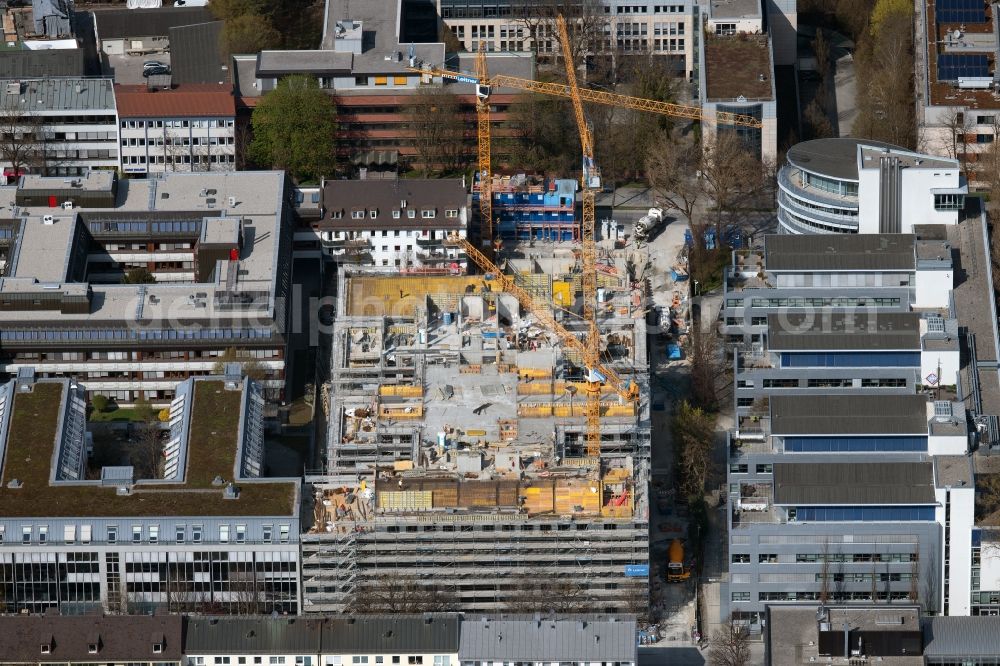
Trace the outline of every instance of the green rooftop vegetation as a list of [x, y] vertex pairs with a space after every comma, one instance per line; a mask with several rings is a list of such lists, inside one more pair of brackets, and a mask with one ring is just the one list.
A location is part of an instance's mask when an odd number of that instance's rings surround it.
[[[186, 483], [165, 485], [136, 485], [129, 496], [118, 496], [113, 487], [50, 485], [49, 480], [64, 383], [42, 381], [35, 384], [31, 393], [15, 393], [0, 489], [0, 515], [5, 517], [72, 516], [114, 517], [223, 515], [228, 516], [266, 516], [293, 515], [296, 485], [288, 482], [236, 483], [241, 492], [237, 500], [223, 500], [223, 487], [211, 483], [218, 476], [228, 482], [233, 481], [241, 399], [241, 391], [225, 391], [222, 381], [201, 381], [195, 383], [194, 400], [189, 437]], [[15, 478], [22, 484], [18, 489], [6, 485]]]

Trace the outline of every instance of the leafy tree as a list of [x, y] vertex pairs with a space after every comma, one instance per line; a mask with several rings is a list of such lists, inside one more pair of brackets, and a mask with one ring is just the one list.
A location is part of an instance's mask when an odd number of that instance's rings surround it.
[[135, 401], [133, 408], [134, 420], [143, 423], [150, 423], [155, 421], [155, 412], [149, 401], [141, 398]]
[[281, 34], [266, 17], [256, 14], [245, 14], [226, 20], [221, 37], [221, 46], [224, 54], [234, 54], [257, 53], [263, 50], [272, 49], [281, 46], [282, 40]]
[[252, 160], [258, 164], [286, 170], [298, 182], [334, 175], [335, 152], [336, 112], [331, 98], [319, 88], [317, 81], [311, 77], [296, 74], [281, 80], [276, 88], [264, 95], [252, 115], [253, 138], [249, 151]]
[[898, 17], [904, 17], [909, 21], [913, 11], [913, 3], [908, 0], [877, 0], [871, 14], [869, 25], [870, 34], [876, 39], [880, 39], [884, 37], [883, 32], [883, 26], [889, 21], [894, 20]]
[[106, 411], [109, 405], [109, 399], [103, 395], [97, 394], [92, 396], [91, 400], [91, 404], [94, 410], [98, 412], [102, 412]]
[[121, 282], [124, 284], [149, 284], [157, 282], [155, 277], [146, 267], [139, 267], [128, 270], [122, 278]]

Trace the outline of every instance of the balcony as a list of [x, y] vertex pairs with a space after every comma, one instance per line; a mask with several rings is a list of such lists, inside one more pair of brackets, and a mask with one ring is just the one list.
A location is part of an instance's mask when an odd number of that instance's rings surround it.
[[780, 169], [778, 175], [779, 188], [793, 195], [806, 200], [833, 207], [858, 207], [858, 195], [844, 195], [817, 188], [812, 185], [804, 184], [801, 177], [802, 171], [796, 168], [787, 166]]
[[[784, 191], [779, 191], [778, 201], [780, 206], [801, 217], [821, 223], [840, 228], [850, 232], [856, 232], [859, 224], [859, 218], [858, 214], [852, 215], [838, 214], [831, 209], [810, 207]], [[849, 209], [857, 212], [857, 206], [843, 206], [841, 210]]]
[[321, 245], [325, 248], [337, 250], [353, 251], [366, 251], [371, 249], [370, 242], [366, 239], [350, 239], [346, 238], [340, 239], [326, 239], [321, 237]]
[[441, 238], [437, 238], [429, 237], [431, 238], [416, 237], [416, 245], [421, 248], [429, 249], [436, 248], [444, 247], [445, 239]]

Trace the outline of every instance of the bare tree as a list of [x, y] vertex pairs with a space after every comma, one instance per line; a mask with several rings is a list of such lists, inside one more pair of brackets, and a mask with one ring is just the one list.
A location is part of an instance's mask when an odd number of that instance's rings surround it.
[[132, 426], [134, 434], [130, 443], [129, 461], [134, 469], [137, 478], [146, 479], [160, 478], [160, 463], [162, 459], [162, 441], [160, 437], [160, 430], [155, 422], [143, 422]]
[[696, 176], [701, 167], [702, 152], [699, 147], [681, 144], [684, 138], [675, 132], [662, 132], [655, 137], [646, 160], [646, 172], [648, 180], [656, 191], [657, 199], [669, 209], [675, 210], [685, 217], [691, 226], [693, 236], [703, 241], [705, 223], [695, 219], [695, 209], [705, 191]]
[[420, 90], [414, 95], [405, 112], [420, 166], [425, 173], [436, 176], [441, 176], [461, 170], [471, 160], [473, 134], [470, 128], [473, 118], [467, 118], [456, 95], [448, 90], [426, 88]]
[[703, 182], [706, 194], [714, 201], [716, 210], [715, 223], [718, 240], [722, 242], [726, 218], [747, 204], [761, 192], [765, 183], [763, 165], [741, 138], [733, 132], [718, 132], [712, 141], [705, 146], [702, 164]]
[[387, 573], [376, 579], [363, 582], [356, 587], [348, 605], [349, 612], [359, 614], [410, 614], [430, 612], [443, 612], [455, 609], [454, 599], [439, 586], [419, 582], [415, 576]]
[[830, 549], [829, 538], [825, 538], [823, 547], [822, 556], [821, 571], [820, 575], [821, 579], [821, 585], [819, 595], [819, 601], [821, 605], [827, 604], [830, 597]]
[[0, 159], [4, 164], [8, 164], [15, 175], [40, 165], [43, 151], [41, 146], [42, 132], [40, 119], [29, 112], [25, 112], [15, 103], [0, 107]]
[[919, 547], [917, 552], [911, 555], [910, 565], [910, 575], [908, 599], [911, 603], [917, 603], [919, 596], [919, 582], [920, 578], [919, 555]]
[[517, 613], [547, 612], [572, 614], [586, 612], [593, 606], [584, 586], [579, 582], [571, 580], [523, 578], [505, 601], [505, 607], [508, 612]]
[[563, 15], [566, 19], [570, 41], [569, 48], [574, 63], [579, 63], [584, 55], [593, 54], [602, 51], [605, 27], [609, 23], [599, 0], [514, 0], [513, 12], [517, 22], [524, 28], [534, 54], [542, 59], [549, 55], [555, 62], [562, 57], [562, 48], [555, 22], [557, 15]]
[[709, 654], [709, 665], [714, 666], [748, 666], [751, 662], [751, 655], [748, 632], [745, 627], [733, 623], [731, 617], [719, 627], [712, 636]]

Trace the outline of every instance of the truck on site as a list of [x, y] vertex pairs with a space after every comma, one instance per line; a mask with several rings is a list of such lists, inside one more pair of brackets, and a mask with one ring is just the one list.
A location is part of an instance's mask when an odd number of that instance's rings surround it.
[[682, 582], [688, 580], [691, 574], [689, 567], [686, 566], [684, 560], [684, 546], [680, 539], [674, 538], [668, 548], [667, 583]]
[[662, 208], [657, 207], [653, 207], [648, 210], [647, 214], [643, 216], [636, 222], [634, 230], [634, 236], [637, 241], [644, 242], [648, 240], [651, 235], [664, 221], [664, 212]]

